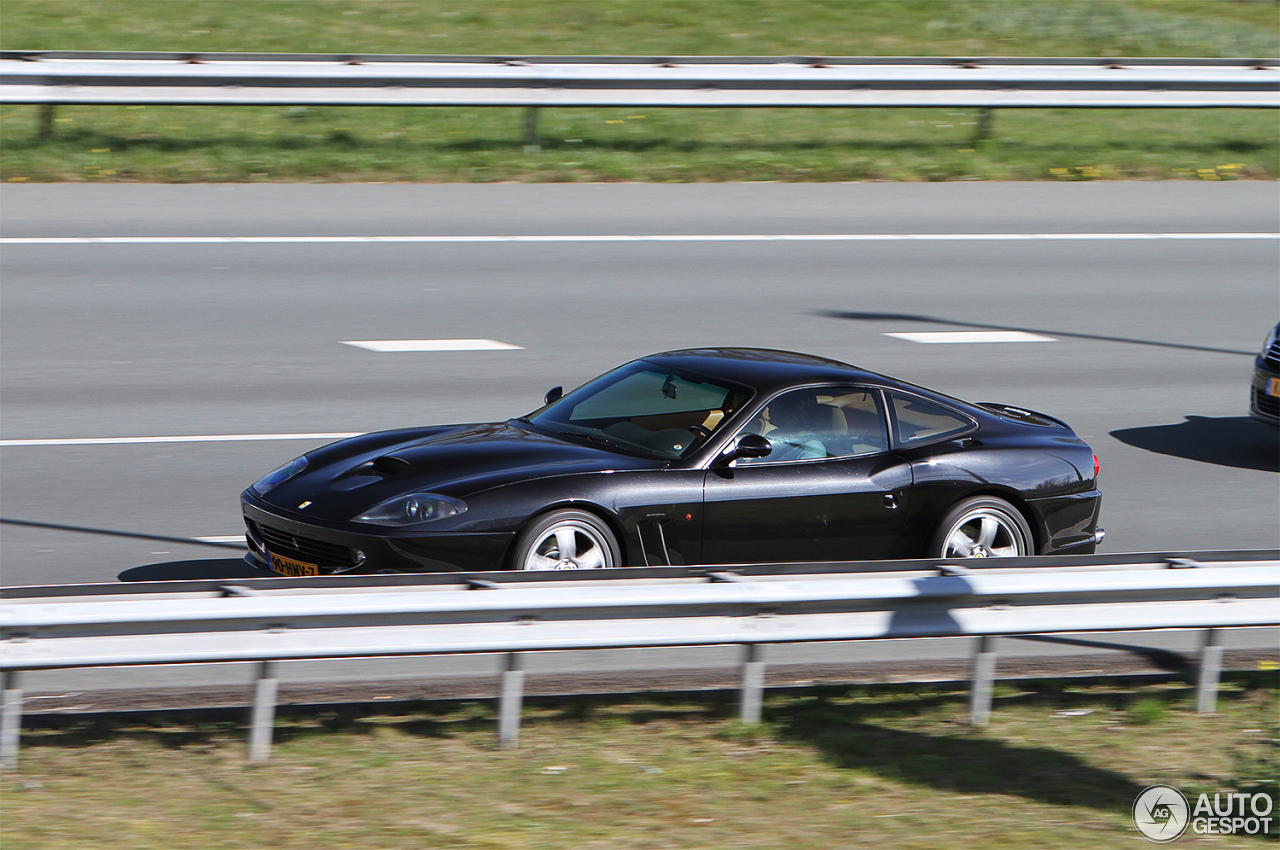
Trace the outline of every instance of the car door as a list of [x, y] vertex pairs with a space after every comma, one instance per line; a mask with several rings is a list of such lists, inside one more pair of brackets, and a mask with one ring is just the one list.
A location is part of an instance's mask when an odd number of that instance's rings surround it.
[[878, 559], [895, 557], [913, 485], [910, 464], [889, 451], [884, 402], [879, 389], [851, 386], [821, 386], [788, 391], [772, 398], [738, 434], [759, 433], [774, 446], [769, 456], [753, 459], [741, 458], [730, 464], [711, 464], [704, 477], [703, 560], [709, 564]]

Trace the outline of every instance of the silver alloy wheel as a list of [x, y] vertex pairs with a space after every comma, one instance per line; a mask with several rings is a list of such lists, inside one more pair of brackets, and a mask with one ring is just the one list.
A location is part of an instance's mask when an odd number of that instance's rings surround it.
[[521, 570], [556, 570], [612, 568], [620, 563], [617, 546], [610, 531], [595, 516], [579, 511], [563, 511], [550, 514], [536, 522], [522, 533], [517, 543], [515, 566]]
[[1017, 510], [1003, 500], [991, 498], [978, 498], [962, 502], [949, 512], [934, 539], [933, 556], [943, 558], [974, 558], [1017, 557], [1031, 554], [1031, 539], [1030, 528]]

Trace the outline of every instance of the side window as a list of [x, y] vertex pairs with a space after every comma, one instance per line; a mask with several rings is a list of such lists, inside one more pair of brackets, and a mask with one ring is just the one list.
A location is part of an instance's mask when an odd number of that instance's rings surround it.
[[881, 395], [876, 390], [853, 389], [840, 391], [830, 402], [838, 411], [843, 419], [844, 436], [836, 442], [840, 455], [859, 455], [887, 451], [889, 446]]
[[950, 436], [972, 429], [973, 423], [967, 418], [935, 403], [917, 397], [890, 392], [891, 404], [894, 416], [895, 431], [898, 443], [904, 445]]
[[838, 387], [823, 387], [791, 391], [775, 397], [741, 432], [759, 434], [770, 440], [773, 451], [765, 457], [738, 461], [739, 465], [844, 457], [885, 451], [888, 447], [880, 394], [873, 390]]

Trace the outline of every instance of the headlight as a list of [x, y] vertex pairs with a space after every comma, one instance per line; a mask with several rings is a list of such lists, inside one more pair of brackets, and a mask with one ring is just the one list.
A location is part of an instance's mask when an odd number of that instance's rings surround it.
[[446, 496], [428, 493], [418, 493], [399, 497], [385, 501], [364, 514], [356, 517], [354, 521], [389, 526], [406, 526], [429, 522], [461, 514], [468, 508], [462, 501]]
[[264, 495], [271, 489], [302, 472], [307, 467], [308, 463], [306, 456], [301, 456], [283, 465], [260, 479], [249, 488], [260, 495]]

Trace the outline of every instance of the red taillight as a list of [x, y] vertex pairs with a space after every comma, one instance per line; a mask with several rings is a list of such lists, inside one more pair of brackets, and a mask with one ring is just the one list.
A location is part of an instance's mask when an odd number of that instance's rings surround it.
[[1094, 453], [1093, 458], [1094, 474], [1096, 479], [1098, 475], [1100, 470], [1100, 462], [1098, 456]]

